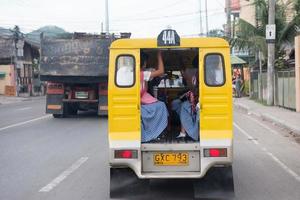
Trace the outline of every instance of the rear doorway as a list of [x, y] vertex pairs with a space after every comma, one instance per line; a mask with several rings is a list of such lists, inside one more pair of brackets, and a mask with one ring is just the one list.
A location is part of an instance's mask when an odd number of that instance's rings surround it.
[[[167, 117], [167, 124], [165, 129], [160, 133], [149, 133], [146, 129], [151, 126], [151, 121], [145, 115], [149, 114], [148, 104], [141, 103], [141, 133], [143, 139], [143, 134], [153, 134], [160, 135], [149, 141], [142, 141], [142, 143], [165, 143], [169, 144], [178, 143], [199, 143], [200, 133], [199, 116], [200, 112], [199, 99], [199, 48], [174, 48], [172, 49], [161, 49], [164, 66], [164, 74], [161, 76], [152, 78], [148, 81], [145, 82], [147, 92], [154, 97], [160, 102], [164, 103], [166, 107]], [[158, 63], [158, 49], [141, 49], [141, 64], [140, 62], [141, 71], [152, 71], [157, 69]], [[156, 110], [155, 106], [153, 107], [154, 113], [150, 113], [151, 117], [155, 117], [155, 115], [165, 115]], [[156, 126], [161, 126], [160, 123], [164, 123], [164, 119], [157, 123]], [[144, 58], [146, 54], [146, 64], [142, 63]]]

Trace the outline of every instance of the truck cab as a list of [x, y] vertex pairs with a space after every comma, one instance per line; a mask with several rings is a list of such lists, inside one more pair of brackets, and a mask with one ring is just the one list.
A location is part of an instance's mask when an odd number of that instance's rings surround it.
[[[224, 40], [219, 38], [180, 38], [175, 30], [169, 29], [162, 31], [157, 38], [149, 39], [123, 39], [113, 42], [110, 47], [108, 94], [108, 124], [110, 180], [111, 184], [110, 193], [112, 198], [119, 193], [121, 182], [132, 177], [144, 183], [152, 179], [194, 179], [196, 183], [195, 196], [203, 195], [203, 188], [208, 187], [200, 181], [210, 174], [214, 177], [224, 176], [226, 180], [218, 180], [219, 184], [226, 183], [227, 190], [233, 191], [232, 165], [233, 159], [233, 144], [231, 80], [230, 52], [228, 43]], [[166, 105], [168, 116], [168, 123], [162, 139], [153, 141], [142, 142], [142, 134], [141, 130], [142, 122], [142, 107], [140, 94], [141, 86], [141, 54], [147, 54], [149, 58], [149, 66], [157, 67], [156, 55], [158, 51], [162, 51], [165, 73], [155, 84], [148, 83], [148, 92]], [[199, 120], [198, 139], [178, 140], [177, 135], [180, 130], [180, 121], [172, 108], [172, 104], [179, 96], [192, 87], [186, 77], [188, 73], [196, 75], [198, 81], [196, 93]], [[124, 67], [128, 69], [125, 74], [117, 72]], [[120, 81], [120, 76], [126, 77], [127, 81]]]

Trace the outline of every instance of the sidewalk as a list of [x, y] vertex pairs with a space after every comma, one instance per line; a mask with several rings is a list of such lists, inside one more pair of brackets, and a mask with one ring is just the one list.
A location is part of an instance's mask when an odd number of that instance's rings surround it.
[[46, 98], [43, 96], [27, 97], [20, 97], [8, 96], [0, 95], [0, 106], [3, 105], [7, 104], [16, 103], [24, 101], [29, 101], [41, 99]]
[[294, 136], [299, 137], [300, 137], [300, 113], [295, 112], [290, 110], [274, 106], [265, 106], [261, 104], [249, 99], [250, 98], [235, 98], [233, 102], [234, 102], [234, 107], [238, 109], [241, 109], [245, 111], [249, 114], [255, 115], [256, 116], [264, 120], [266, 120], [276, 124], [291, 131]]

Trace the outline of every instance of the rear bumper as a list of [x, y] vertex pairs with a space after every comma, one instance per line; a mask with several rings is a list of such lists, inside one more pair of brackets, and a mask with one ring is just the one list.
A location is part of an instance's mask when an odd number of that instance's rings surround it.
[[[209, 169], [215, 166], [232, 166], [233, 154], [232, 156], [233, 149], [232, 140], [227, 140], [209, 140], [201, 141], [200, 145], [196, 146], [184, 147], [184, 145], [178, 149], [178, 144], [169, 145], [165, 145], [158, 147], [153, 145], [153, 150], [154, 151], [172, 151], [175, 147], [178, 152], [178, 150], [187, 151], [198, 151], [200, 156], [200, 171], [174, 171], [172, 172], [163, 170], [159, 172], [160, 171], [150, 172], [151, 171], [143, 172], [143, 166], [142, 155], [144, 150], [144, 146], [138, 141], [121, 141], [110, 141], [110, 164], [111, 168], [115, 168], [126, 167], [130, 168], [134, 171], [138, 178], [144, 179], [157, 178], [157, 179], [164, 178], [168, 179], [179, 178], [202, 178], [206, 173]], [[114, 159], [114, 149], [129, 149], [138, 150], [138, 159]], [[204, 157], [203, 152], [205, 148], [227, 148], [227, 157], [220, 157], [216, 158], [208, 157]], [[152, 151], [149, 147], [149, 144], [147, 151]], [[197, 150], [195, 148], [200, 148]]]

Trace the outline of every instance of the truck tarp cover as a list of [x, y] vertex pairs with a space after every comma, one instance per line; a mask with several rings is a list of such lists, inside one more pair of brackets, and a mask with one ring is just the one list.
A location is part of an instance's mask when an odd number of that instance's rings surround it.
[[107, 76], [108, 70], [108, 63], [110, 39], [90, 38], [83, 39], [46, 39], [42, 40], [41, 51], [41, 55], [40, 70], [41, 76], [70, 76], [87, 77], [89, 76], [94, 77]]

